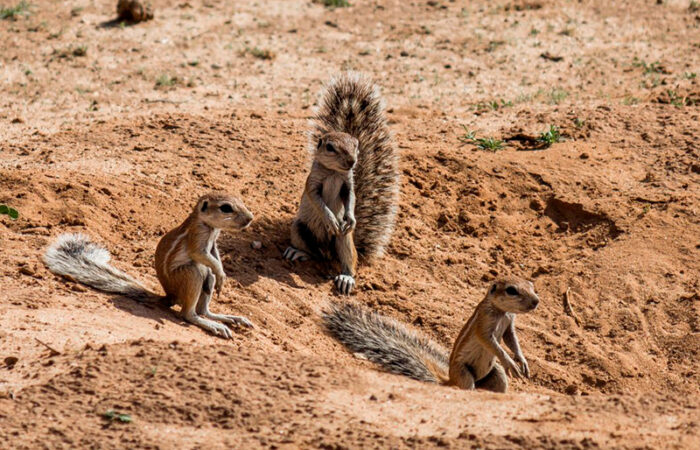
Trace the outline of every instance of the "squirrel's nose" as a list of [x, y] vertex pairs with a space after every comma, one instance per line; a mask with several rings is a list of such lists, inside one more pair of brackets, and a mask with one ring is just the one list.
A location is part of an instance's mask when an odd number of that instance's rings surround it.
[[531, 301], [532, 309], [536, 308], [538, 306], [539, 302], [539, 299], [536, 295]]
[[253, 218], [253, 214], [248, 212], [242, 219], [241, 222], [241, 226], [242, 228], [246, 228], [252, 223], [254, 216]]

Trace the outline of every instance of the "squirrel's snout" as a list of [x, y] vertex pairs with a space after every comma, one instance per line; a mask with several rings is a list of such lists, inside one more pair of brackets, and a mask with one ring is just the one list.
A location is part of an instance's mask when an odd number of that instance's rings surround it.
[[249, 213], [243, 217], [239, 217], [238, 221], [242, 230], [246, 228], [252, 223], [253, 219], [253, 214]]
[[530, 309], [532, 310], [536, 309], [539, 303], [539, 298], [536, 296], [532, 298], [530, 302], [531, 306]]

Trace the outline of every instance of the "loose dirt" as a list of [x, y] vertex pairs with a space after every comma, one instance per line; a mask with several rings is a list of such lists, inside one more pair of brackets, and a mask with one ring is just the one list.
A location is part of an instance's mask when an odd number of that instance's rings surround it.
[[[692, 1], [581, 1], [351, 1], [352, 7], [331, 9], [307, 0], [153, 2], [154, 20], [129, 26], [116, 23], [116, 1], [54, 2], [36, 0], [18, 17], [0, 20], [0, 201], [20, 210], [19, 220], [0, 217], [0, 447], [294, 448], [299, 447], [698, 448], [700, 415], [699, 319], [700, 297], [700, 105], [700, 12]], [[308, 167], [305, 132], [322, 83], [346, 68], [367, 72], [381, 86], [402, 163], [400, 213], [387, 255], [372, 266], [361, 266], [355, 300], [411, 325], [448, 347], [494, 277], [512, 274], [532, 279], [543, 301], [536, 312], [517, 318], [520, 340], [534, 376], [530, 380], [512, 382], [508, 395], [463, 391], [420, 383], [385, 373], [350, 354], [320, 330], [316, 313], [333, 294], [330, 269], [317, 263], [289, 264], [281, 256]], [[201, 192], [221, 188], [240, 195], [257, 218], [249, 230], [223, 235], [220, 241], [228, 282], [213, 310], [248, 316], [257, 326], [225, 342], [183, 322], [174, 314], [79, 286], [48, 273], [39, 256], [60, 232], [86, 232], [111, 250], [116, 265], [157, 289], [152, 257], [158, 238], [185, 218]], [[553, 124], [565, 138], [547, 148], [510, 137], [537, 136]], [[468, 131], [507, 142], [503, 150], [489, 152], [461, 139]]]

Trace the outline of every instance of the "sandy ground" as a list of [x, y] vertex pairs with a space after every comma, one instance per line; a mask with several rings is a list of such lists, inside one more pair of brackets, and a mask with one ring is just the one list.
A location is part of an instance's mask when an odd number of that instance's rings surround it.
[[[37, 0], [20, 17], [0, 21], [0, 201], [21, 211], [18, 221], [0, 215], [0, 447], [298, 448], [412, 447], [495, 448], [697, 448], [699, 439], [700, 177], [700, 86], [700, 11], [686, 1], [395, 1], [354, 1], [349, 8], [330, 9], [310, 1], [155, 1], [155, 20], [128, 27], [113, 22], [116, 1], [52, 2]], [[281, 258], [306, 172], [305, 132], [321, 83], [344, 68], [365, 71], [380, 84], [401, 158], [402, 190], [397, 227], [385, 258], [360, 268], [355, 300], [413, 325], [448, 348], [493, 278], [510, 273], [532, 279], [543, 301], [536, 313], [517, 318], [520, 340], [534, 376], [528, 381], [514, 381], [508, 395], [461, 391], [420, 383], [385, 373], [351, 355], [320, 330], [316, 312], [333, 294], [330, 269], [316, 263], [290, 265]], [[78, 286], [49, 273], [40, 260], [43, 249], [61, 232], [86, 232], [111, 250], [117, 265], [156, 289], [152, 257], [158, 238], [185, 218], [198, 196], [211, 188], [239, 194], [257, 217], [250, 229], [220, 239], [228, 281], [213, 310], [249, 316], [257, 328], [235, 333], [233, 341], [220, 340], [166, 312]], [[459, 140], [467, 128], [479, 137], [512, 138], [519, 134], [538, 135], [554, 124], [565, 138], [545, 150], [511, 139], [503, 150], [491, 153]], [[107, 410], [130, 415], [129, 423], [104, 418]], [[563, 295], [569, 289], [574, 315], [564, 312]]]

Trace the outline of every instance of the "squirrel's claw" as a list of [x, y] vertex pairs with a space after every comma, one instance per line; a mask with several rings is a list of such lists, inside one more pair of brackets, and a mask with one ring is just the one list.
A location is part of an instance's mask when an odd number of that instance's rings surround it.
[[233, 325], [244, 326], [250, 328], [255, 328], [251, 321], [247, 318], [242, 316], [229, 315], [225, 315], [220, 318], [221, 322], [229, 323]]
[[288, 260], [293, 262], [298, 261], [304, 261], [308, 260], [308, 255], [304, 252], [295, 248], [290, 246], [285, 251], [283, 254], [283, 257]]
[[335, 283], [338, 290], [342, 295], [349, 295], [352, 291], [355, 286], [355, 281], [353, 277], [349, 275], [342, 274], [335, 277]]
[[518, 363], [520, 364], [520, 367], [522, 375], [526, 378], [530, 378], [530, 373], [529, 366], [527, 362], [524, 357], [520, 356], [518, 359]]
[[515, 378], [523, 378], [523, 375], [515, 362], [511, 360], [508, 360], [506, 366], [506, 370], [509, 374]]

